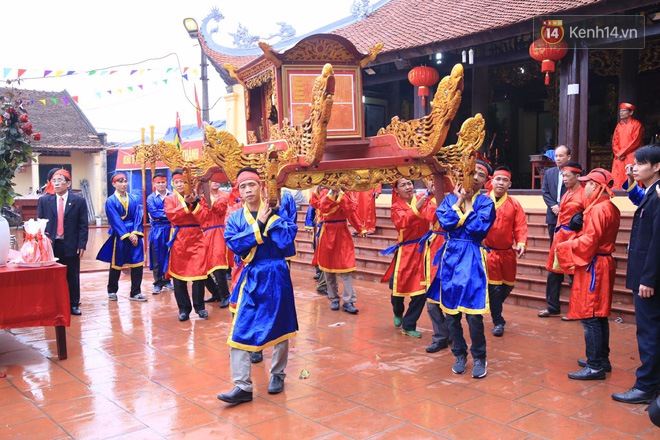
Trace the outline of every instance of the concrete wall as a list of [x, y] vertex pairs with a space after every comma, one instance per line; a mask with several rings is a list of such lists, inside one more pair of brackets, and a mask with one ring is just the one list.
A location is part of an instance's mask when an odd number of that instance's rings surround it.
[[[72, 189], [81, 190], [80, 180], [85, 179], [89, 180], [92, 202], [96, 215], [100, 215], [103, 209], [107, 192], [104, 195], [105, 185], [104, 156], [106, 152], [99, 152], [87, 153], [83, 151], [73, 150], [70, 157], [37, 156], [38, 162], [32, 164], [28, 167], [26, 172], [17, 174], [14, 180], [16, 184], [15, 191], [23, 195], [28, 195], [31, 186], [35, 190], [33, 182], [37, 183], [33, 178], [33, 171], [38, 176], [39, 164], [71, 164], [72, 176]], [[44, 184], [46, 182], [39, 182], [39, 186]]]

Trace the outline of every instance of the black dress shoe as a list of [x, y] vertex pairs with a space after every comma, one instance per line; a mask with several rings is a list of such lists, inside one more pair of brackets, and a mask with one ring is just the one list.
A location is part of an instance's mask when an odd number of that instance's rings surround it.
[[584, 367], [584, 368], [574, 373], [569, 373], [568, 376], [570, 379], [577, 380], [604, 380], [606, 377], [605, 372], [603, 369], [595, 371], [588, 367]]
[[218, 399], [227, 403], [234, 404], [238, 404], [246, 402], [249, 402], [253, 400], [253, 393], [251, 392], [245, 391], [238, 387], [236, 387], [229, 393], [223, 394], [219, 394], [217, 397]]
[[[607, 372], [608, 373], [612, 371], [612, 367], [608, 360], [603, 366], [603, 371]], [[586, 367], [587, 365], [587, 361], [582, 359], [579, 359], [578, 358], [577, 363], [580, 367]]]
[[80, 315], [82, 314], [79, 308], [80, 307], [71, 307], [71, 315]]
[[333, 300], [331, 303], [330, 309], [334, 311], [335, 311], [339, 310], [340, 306], [340, 301], [338, 300]]
[[317, 292], [321, 295], [327, 296], [327, 290], [325, 289], [321, 289], [323, 290], [317, 290]]
[[251, 363], [259, 363], [263, 361], [263, 352], [261, 351], [257, 351], [255, 352], [251, 352], [251, 356], [250, 354], [251, 359]]
[[446, 342], [433, 342], [433, 343], [429, 345], [426, 349], [427, 354], [428, 353], [435, 353], [443, 349], [448, 348], [448, 343]]
[[316, 273], [313, 278], [314, 280], [318, 280], [320, 277], [320, 273]]
[[635, 388], [631, 388], [631, 389], [625, 392], [619, 393], [613, 393], [611, 397], [615, 400], [626, 403], [635, 404], [651, 404], [655, 397], [655, 392], [646, 392]]
[[205, 310], [201, 310], [197, 312], [200, 319], [208, 319], [208, 312]]
[[178, 317], [179, 321], [187, 321], [189, 318], [189, 314], [185, 312], [181, 312]]
[[492, 334], [497, 337], [499, 337], [503, 336], [504, 330], [504, 325], [498, 324], [500, 325], [495, 325], [494, 330], [493, 328]]
[[275, 375], [274, 374], [271, 378], [268, 388], [268, 393], [271, 394], [278, 394], [282, 392], [284, 388], [284, 379], [279, 376]]
[[220, 301], [219, 309], [220, 308], [225, 308], [229, 307], [229, 298], [222, 298]]
[[347, 312], [351, 314], [358, 314], [359, 310], [356, 308], [355, 307], [353, 303], [344, 303], [342, 306], [342, 310]]
[[219, 302], [222, 300], [218, 297], [213, 297], [213, 296], [204, 300], [205, 303], [218, 302]]

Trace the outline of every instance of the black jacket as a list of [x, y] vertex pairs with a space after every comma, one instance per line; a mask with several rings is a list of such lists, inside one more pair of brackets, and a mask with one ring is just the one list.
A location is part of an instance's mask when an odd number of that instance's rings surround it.
[[[88, 238], [88, 228], [89, 226], [87, 204], [84, 198], [69, 191], [64, 213], [64, 244], [66, 257], [73, 257], [77, 255], [77, 249], [86, 249]], [[55, 240], [57, 227], [57, 195], [46, 194], [40, 197], [38, 203], [38, 218], [49, 219], [45, 230], [46, 234], [51, 240]]]
[[[557, 189], [560, 169], [557, 167], [553, 167], [551, 168], [546, 168], [544, 172], [542, 191], [543, 200], [547, 206], [546, 221], [547, 224], [557, 224], [557, 216], [552, 212], [551, 207], [559, 204], [557, 201]], [[562, 181], [561, 195], [563, 196], [567, 189]]]
[[635, 212], [632, 225], [627, 266], [626, 288], [638, 292], [640, 284], [655, 288], [657, 296], [660, 286], [660, 200], [657, 195], [656, 190], [657, 182], [652, 185]]

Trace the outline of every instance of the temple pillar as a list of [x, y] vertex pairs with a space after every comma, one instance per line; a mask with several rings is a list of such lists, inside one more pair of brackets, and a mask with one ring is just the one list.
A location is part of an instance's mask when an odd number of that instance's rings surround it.
[[588, 48], [572, 49], [561, 62], [560, 71], [559, 116], [559, 130], [558, 145], [565, 145], [572, 149], [572, 160], [579, 162], [583, 167], [587, 167], [587, 133], [588, 111]]
[[639, 65], [639, 50], [633, 49], [621, 50], [621, 61], [619, 77], [619, 103], [623, 102], [627, 102], [637, 106], [638, 105], [637, 96], [638, 71]]
[[226, 103], [227, 112], [226, 123], [226, 129], [241, 143], [247, 144], [247, 131], [245, 115], [245, 103], [244, 94], [245, 92], [243, 86], [238, 84], [232, 86], [232, 92], [223, 97]]

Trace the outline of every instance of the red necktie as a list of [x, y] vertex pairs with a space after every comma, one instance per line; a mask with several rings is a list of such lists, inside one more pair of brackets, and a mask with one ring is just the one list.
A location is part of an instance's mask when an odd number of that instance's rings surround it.
[[64, 231], [64, 226], [63, 222], [64, 214], [64, 202], [63, 197], [59, 196], [58, 197], [58, 215], [57, 228], [56, 235], [59, 237], [63, 237]]

